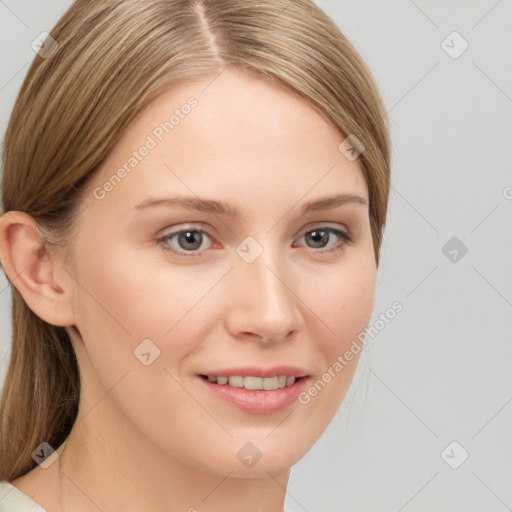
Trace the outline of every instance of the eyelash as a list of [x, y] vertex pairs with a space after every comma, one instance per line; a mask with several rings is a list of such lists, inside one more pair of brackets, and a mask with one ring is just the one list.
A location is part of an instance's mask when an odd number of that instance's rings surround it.
[[[345, 249], [345, 245], [352, 243], [354, 240], [353, 235], [341, 229], [327, 226], [320, 226], [308, 230], [303, 233], [300, 238], [301, 238], [308, 233], [315, 231], [324, 231], [330, 234], [337, 235], [342, 241], [329, 249], [318, 249], [310, 248], [309, 252], [318, 253], [337, 253], [342, 251]], [[164, 251], [168, 251], [179, 256], [190, 257], [203, 257], [205, 256], [198, 251], [178, 251], [171, 249], [167, 241], [175, 236], [185, 232], [195, 232], [205, 234], [209, 237], [213, 238], [208, 231], [203, 229], [186, 228], [165, 235], [157, 240]]]

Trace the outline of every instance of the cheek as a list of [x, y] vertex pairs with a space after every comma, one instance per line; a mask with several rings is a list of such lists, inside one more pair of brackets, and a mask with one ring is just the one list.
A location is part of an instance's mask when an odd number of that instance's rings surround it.
[[195, 283], [191, 278], [192, 274], [185, 271], [183, 266], [172, 268], [158, 259], [147, 257], [146, 253], [156, 252], [159, 248], [138, 250], [120, 243], [113, 243], [109, 246], [105, 245], [90, 253], [80, 264], [78, 281], [83, 285], [79, 287], [79, 298], [75, 301], [83, 320], [88, 322], [96, 317], [101, 317], [101, 326], [110, 327], [123, 336], [130, 336], [134, 341], [154, 336], [161, 337], [181, 318], [207, 289], [209, 283], [197, 279]]
[[144, 367], [137, 355], [139, 348], [148, 347], [157, 357], [152, 365], [170, 368], [181, 368], [186, 357], [195, 350], [203, 337], [199, 336], [204, 324], [212, 315], [212, 310], [216, 305], [211, 303], [209, 293], [225, 272], [223, 267], [199, 275], [197, 267], [166, 264], [163, 260], [147, 257], [143, 252], [114, 244], [110, 246], [104, 245], [86, 256], [80, 264], [75, 302], [77, 326], [87, 344], [88, 355], [105, 385], [109, 384], [106, 379], [116, 379], [111, 369], [119, 367], [118, 374], [124, 369]]
[[310, 335], [315, 341], [318, 358], [316, 367], [318, 372], [311, 381], [299, 398], [299, 402], [304, 405], [310, 415], [318, 420], [317, 429], [324, 428], [339, 407], [349, 387], [355, 372], [361, 352], [364, 348], [362, 344], [362, 336], [371, 318], [374, 304], [376, 279], [376, 268], [373, 260], [364, 256], [352, 259], [323, 277], [322, 281], [317, 281], [316, 294], [314, 289], [308, 292], [309, 302], [319, 319], [316, 323], [316, 331]]
[[340, 265], [324, 275], [322, 280], [317, 282], [317, 286], [309, 288], [309, 291], [305, 291], [320, 321], [324, 326], [321, 344], [322, 349], [331, 359], [347, 346], [367, 327], [374, 307], [376, 279], [376, 268], [370, 259], [354, 257], [351, 261]]
[[[194, 351], [196, 340], [189, 319], [194, 317], [194, 312], [187, 314], [212, 285], [203, 279], [194, 286], [189, 275], [178, 267], [173, 272], [162, 266], [148, 264], [134, 251], [130, 252], [104, 246], [91, 254], [81, 262], [77, 280], [80, 284], [75, 299], [77, 311], [77, 325], [87, 350], [81, 354], [92, 404], [96, 402], [108, 388], [115, 390], [109, 396], [131, 421], [145, 431], [152, 431], [157, 436], [160, 423], [154, 424], [157, 418], [178, 431], [188, 428], [180, 422], [183, 415], [187, 418], [187, 410], [198, 406], [184, 396], [183, 388], [178, 384], [182, 377], [177, 370], [189, 354]], [[183, 414], [177, 419], [175, 412], [178, 408]]]

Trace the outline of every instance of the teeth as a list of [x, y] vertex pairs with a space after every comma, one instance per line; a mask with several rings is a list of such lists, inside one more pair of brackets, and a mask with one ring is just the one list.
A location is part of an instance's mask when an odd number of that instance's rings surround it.
[[233, 387], [237, 387], [239, 388], [244, 387], [244, 377], [240, 376], [231, 376], [233, 377], [229, 377], [228, 384]]
[[295, 380], [295, 377], [293, 376], [287, 376], [286, 382], [286, 386], [290, 386], [290, 385], [294, 384]]
[[278, 377], [274, 377], [270, 378], [266, 378], [262, 379], [262, 386], [264, 390], [274, 390], [278, 389]]
[[254, 389], [260, 390], [263, 389], [263, 378], [259, 377], [254, 377], [248, 376], [243, 378], [243, 386], [247, 389], [253, 390]]
[[208, 381], [220, 385], [228, 385], [234, 387], [241, 388], [243, 387], [249, 390], [277, 390], [294, 384], [296, 379], [294, 376], [280, 375], [282, 376], [277, 376], [265, 378], [250, 376], [208, 376]]

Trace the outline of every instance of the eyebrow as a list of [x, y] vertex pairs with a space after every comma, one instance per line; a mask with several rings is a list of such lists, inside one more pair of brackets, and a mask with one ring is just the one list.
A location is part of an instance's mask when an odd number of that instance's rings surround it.
[[[240, 211], [235, 207], [226, 202], [189, 196], [173, 196], [175, 197], [155, 198], [150, 198], [132, 207], [132, 210], [143, 209], [154, 207], [163, 206], [171, 207], [176, 206], [180, 206], [187, 209], [227, 216], [234, 218], [240, 218]], [[356, 204], [367, 205], [367, 201], [362, 197], [355, 194], [337, 194], [339, 195], [328, 196], [307, 202], [302, 207], [300, 213], [302, 215], [313, 212], [330, 209], [349, 203]]]

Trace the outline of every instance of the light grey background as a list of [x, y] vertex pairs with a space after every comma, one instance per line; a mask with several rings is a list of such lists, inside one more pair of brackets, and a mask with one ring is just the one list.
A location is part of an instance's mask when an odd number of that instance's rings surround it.
[[[393, 144], [393, 181], [388, 222], [378, 280], [378, 292], [372, 323], [397, 300], [404, 309], [371, 340], [365, 351], [348, 396], [329, 428], [308, 455], [293, 468], [286, 510], [299, 511], [493, 512], [512, 510], [512, 360], [511, 219], [512, 199], [511, 148], [512, 136], [511, 0], [448, 1], [316, 0], [356, 46], [375, 75], [391, 117]], [[34, 54], [29, 43], [43, 31], [49, 31], [71, 1], [0, 0], [0, 131], [3, 135], [18, 90]], [[3, 273], [0, 279], [0, 378], [5, 374], [10, 342], [9, 298]], [[440, 44], [455, 30], [470, 46], [457, 58], [450, 57]], [[441, 249], [454, 236], [469, 249], [454, 262]], [[461, 40], [452, 34], [443, 45], [453, 53], [461, 49]], [[464, 449], [470, 456], [457, 470], [450, 467], [459, 461]], [[441, 457], [442, 451], [454, 441], [458, 442]]]

